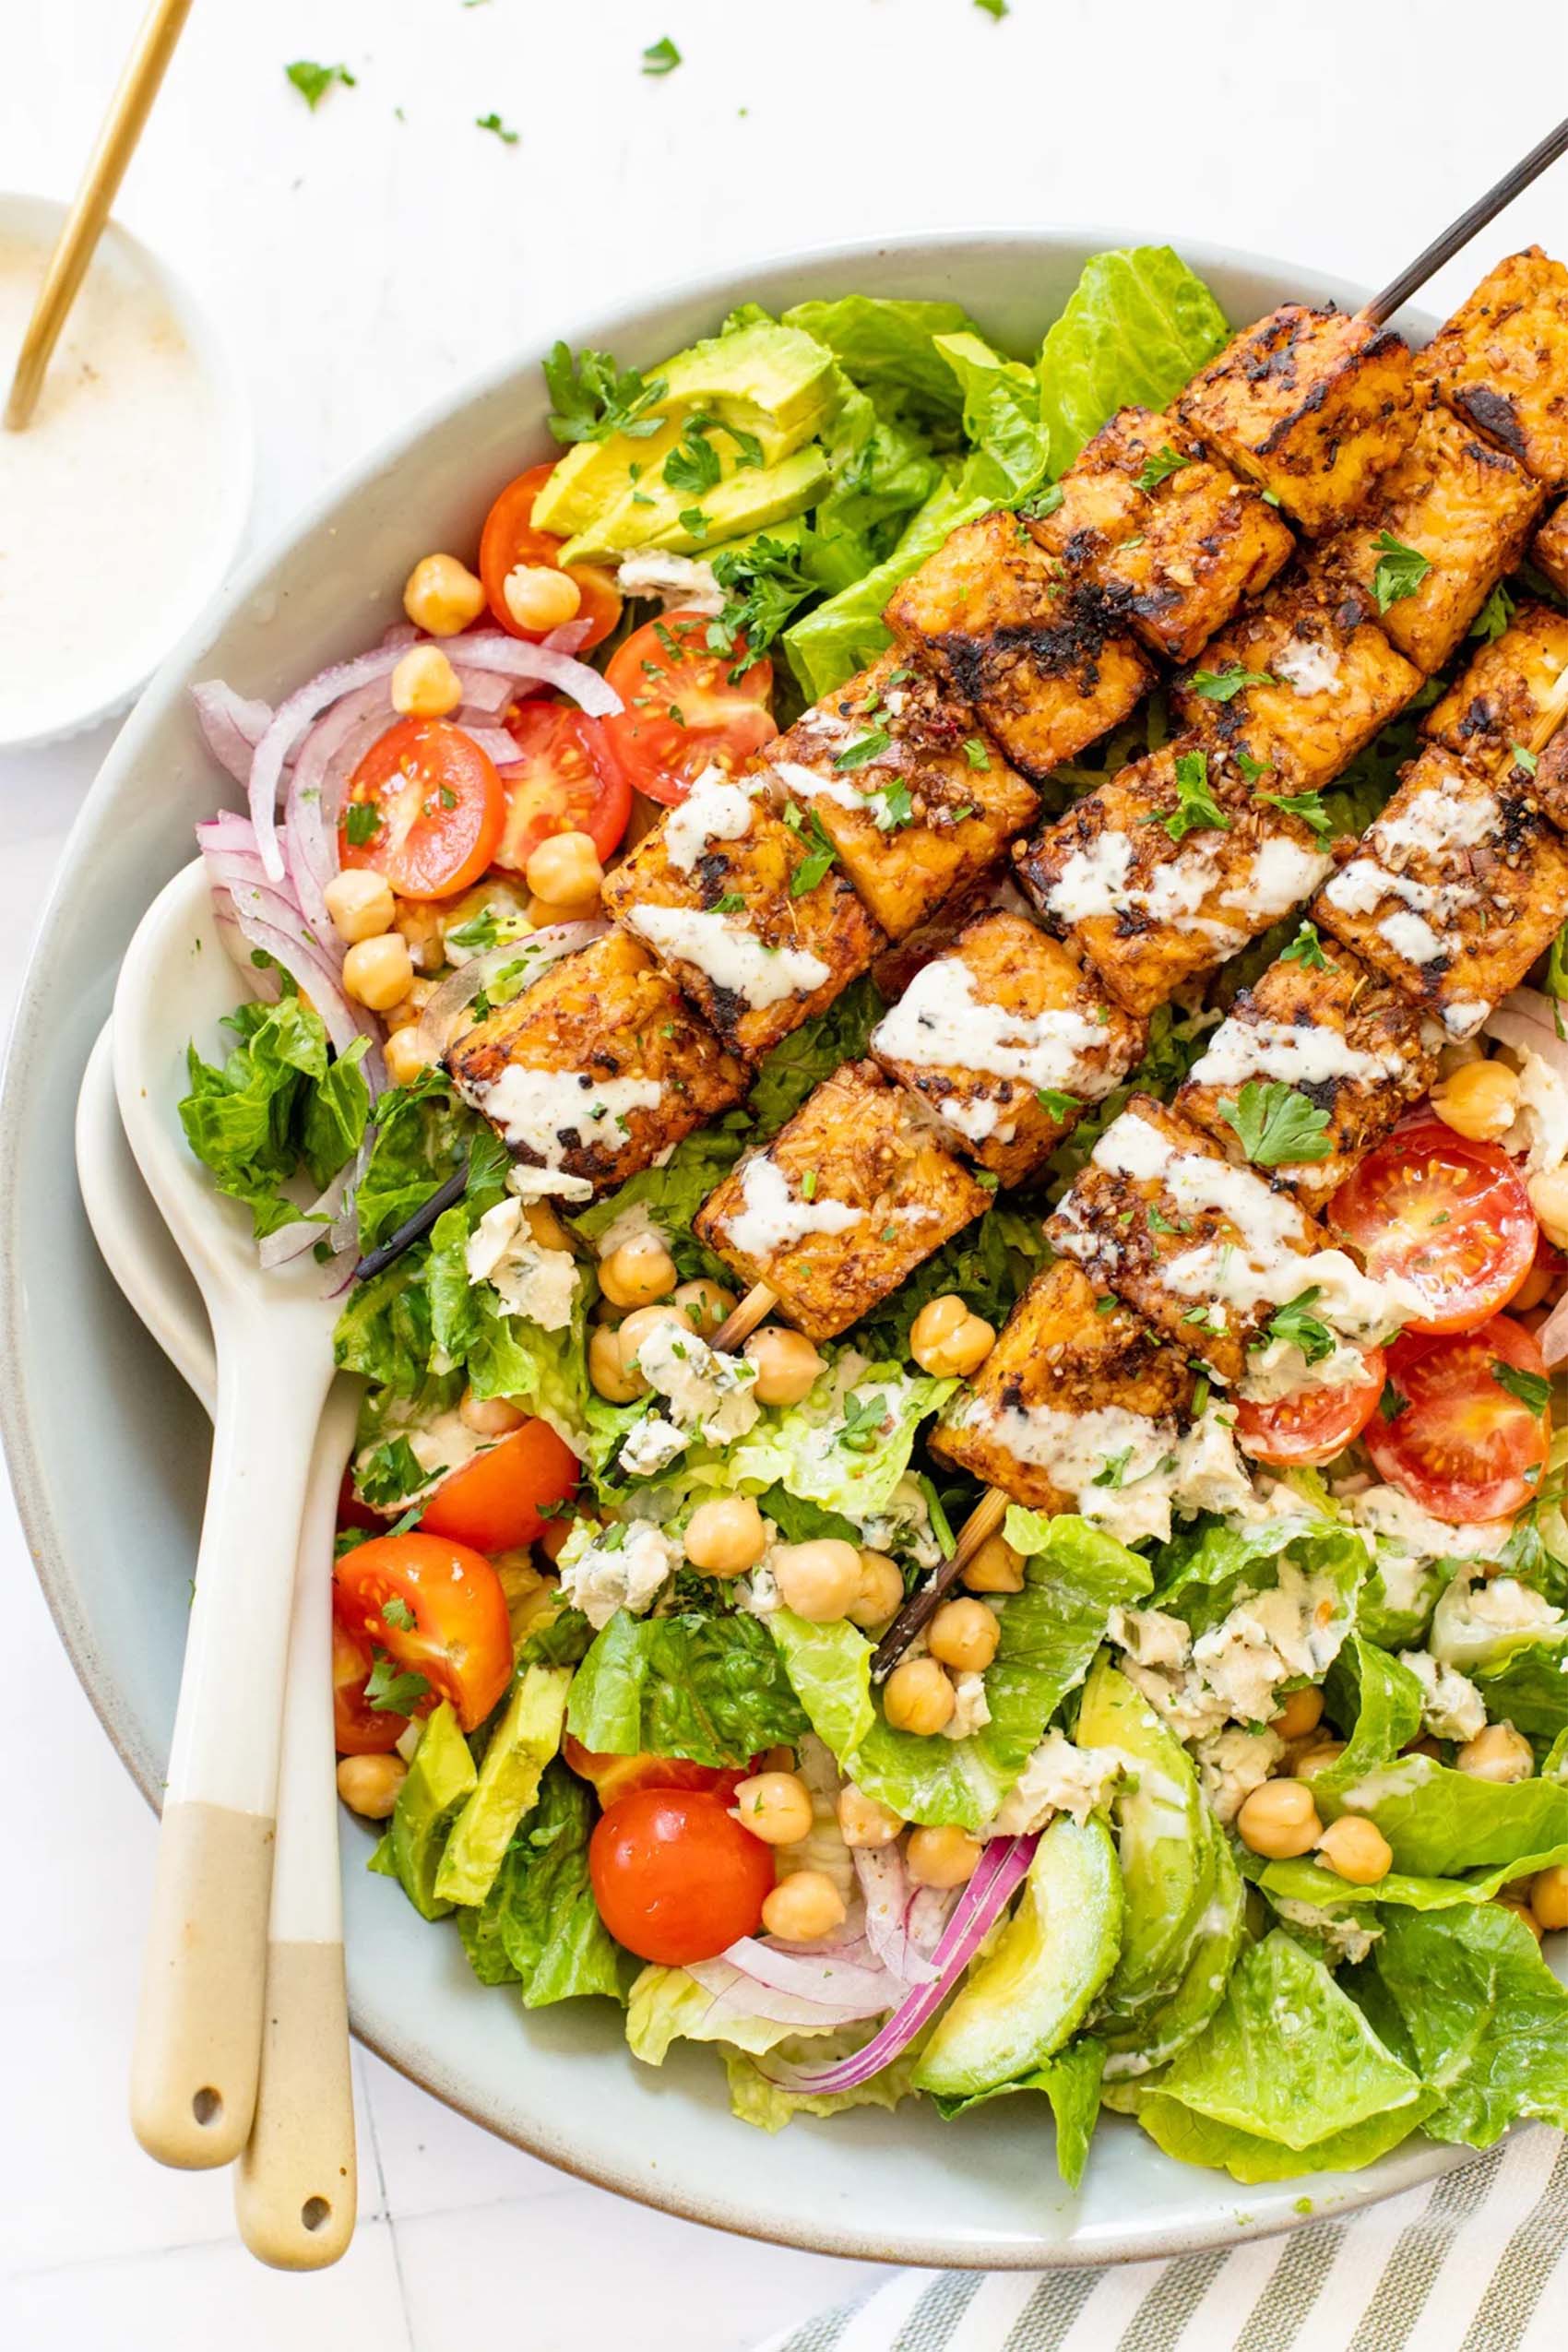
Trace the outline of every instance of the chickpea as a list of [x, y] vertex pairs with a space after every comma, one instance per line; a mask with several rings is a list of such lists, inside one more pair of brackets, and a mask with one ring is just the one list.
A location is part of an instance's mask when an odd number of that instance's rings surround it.
[[591, 909], [598, 901], [605, 874], [591, 836], [582, 831], [567, 831], [545, 837], [527, 861], [526, 877], [530, 894], [553, 904]]
[[699, 1572], [726, 1578], [738, 1575], [755, 1566], [766, 1550], [767, 1534], [756, 1503], [749, 1498], [733, 1496], [703, 1503], [694, 1512], [683, 1538], [686, 1560]]
[[541, 1248], [569, 1254], [572, 1250], [571, 1240], [554, 1209], [544, 1200], [535, 1200], [524, 1204], [523, 1218], [531, 1238]]
[[980, 1841], [953, 1826], [921, 1826], [911, 1829], [906, 1850], [909, 1876], [917, 1885], [946, 1890], [966, 1883], [972, 1877], [983, 1849]]
[[546, 633], [574, 619], [581, 608], [581, 590], [569, 573], [551, 566], [520, 564], [514, 567], [505, 577], [503, 593], [511, 618], [520, 629]]
[[1443, 1762], [1443, 1751], [1438, 1741], [1431, 1735], [1421, 1735], [1403, 1747], [1400, 1752], [1401, 1755], [1418, 1754], [1427, 1756], [1437, 1762]]
[[680, 1285], [673, 1293], [673, 1302], [688, 1314], [697, 1334], [708, 1341], [727, 1319], [736, 1303], [734, 1295], [711, 1279], [699, 1277]]
[[674, 1326], [677, 1330], [689, 1332], [692, 1326], [683, 1313], [669, 1301], [638, 1308], [625, 1316], [614, 1333], [625, 1368], [642, 1377], [637, 1359], [640, 1348], [657, 1331], [667, 1326]]
[[1431, 1090], [1431, 1106], [1443, 1123], [1466, 1138], [1494, 1141], [1512, 1126], [1519, 1099], [1518, 1075], [1500, 1061], [1483, 1059], [1467, 1063], [1438, 1081]]
[[500, 1438], [522, 1426], [528, 1416], [503, 1397], [478, 1399], [470, 1387], [465, 1391], [458, 1407], [458, 1418], [467, 1429], [481, 1436]]
[[1344, 1752], [1345, 1742], [1329, 1740], [1305, 1752], [1296, 1761], [1295, 1776], [1300, 1779], [1308, 1780], [1337, 1761]]
[[1536, 1873], [1530, 1884], [1529, 1904], [1538, 1926], [1544, 1930], [1559, 1930], [1568, 1927], [1568, 1867], [1555, 1865]]
[[383, 1049], [383, 1059], [388, 1078], [394, 1087], [410, 1087], [430, 1064], [428, 1057], [417, 1041], [417, 1026], [411, 1024], [395, 1030], [388, 1038]]
[[785, 1941], [812, 1942], [828, 1934], [845, 1921], [846, 1906], [831, 1878], [824, 1871], [807, 1869], [792, 1872], [774, 1888], [762, 1906], [762, 1923], [768, 1932]]
[[534, 1539], [538, 1548], [552, 1564], [557, 1561], [576, 1521], [562, 1515], [546, 1521], [540, 1535]]
[[1523, 1283], [1508, 1302], [1508, 1312], [1511, 1317], [1519, 1317], [1546, 1303], [1555, 1286], [1556, 1278], [1550, 1264], [1544, 1265], [1538, 1262], [1531, 1266]]
[[1538, 1945], [1542, 1940], [1542, 1928], [1530, 1905], [1516, 1898], [1503, 1895], [1494, 1898], [1498, 1906], [1520, 1919], [1530, 1930]]
[[861, 1557], [856, 1546], [838, 1538], [822, 1538], [814, 1541], [776, 1547], [770, 1562], [781, 1599], [794, 1613], [812, 1622], [831, 1622], [844, 1617], [858, 1593], [861, 1580]]
[[588, 1377], [595, 1391], [608, 1402], [619, 1405], [628, 1404], [645, 1394], [649, 1384], [635, 1367], [629, 1370], [623, 1356], [619, 1332], [599, 1324], [589, 1335], [588, 1356]]
[[978, 1598], [946, 1601], [935, 1611], [929, 1625], [928, 1645], [932, 1656], [956, 1671], [983, 1672], [995, 1656], [1001, 1631], [996, 1615]]
[[1368, 1885], [1377, 1883], [1387, 1875], [1393, 1865], [1392, 1848], [1373, 1822], [1348, 1813], [1325, 1827], [1318, 1843], [1318, 1850], [1329, 1869], [1352, 1884]]
[[657, 1234], [642, 1234], [610, 1252], [599, 1264], [600, 1288], [612, 1305], [625, 1309], [643, 1307], [666, 1297], [676, 1289], [678, 1275], [672, 1256]]
[[536, 931], [553, 926], [580, 921], [599, 913], [600, 902], [597, 897], [588, 900], [562, 904], [531, 894], [527, 902], [526, 910], [529, 921]]
[[972, 1313], [959, 1295], [949, 1293], [930, 1301], [914, 1319], [909, 1336], [910, 1353], [924, 1371], [935, 1377], [966, 1377], [977, 1370], [995, 1343], [994, 1326]]
[[487, 599], [481, 581], [454, 556], [439, 552], [426, 556], [417, 564], [405, 584], [403, 601], [406, 615], [418, 627], [439, 638], [455, 636], [473, 623], [486, 608]]
[[904, 1599], [904, 1579], [897, 1562], [887, 1556], [871, 1550], [860, 1550], [861, 1578], [856, 1595], [845, 1612], [853, 1623], [867, 1628], [881, 1625], [895, 1614]]
[[1533, 1776], [1535, 1757], [1527, 1740], [1507, 1722], [1491, 1724], [1459, 1749], [1454, 1761], [1459, 1771], [1492, 1783], [1511, 1784]]
[[891, 1843], [903, 1832], [903, 1818], [890, 1808], [865, 1794], [853, 1782], [847, 1782], [839, 1792], [836, 1808], [839, 1828], [847, 1847], [876, 1849]]
[[998, 1532], [986, 1539], [960, 1573], [960, 1580], [968, 1591], [975, 1593], [1015, 1593], [1024, 1589], [1024, 1557]]
[[930, 1656], [903, 1660], [888, 1676], [884, 1692], [885, 1719], [892, 1728], [927, 1737], [940, 1733], [954, 1714], [956, 1702], [954, 1685], [939, 1661]]
[[[398, 902], [394, 925], [406, 943], [414, 969], [426, 974], [440, 967], [445, 959], [444, 918], [435, 905], [406, 899]], [[434, 983], [427, 980], [417, 984], [433, 992]]]
[[814, 1818], [811, 1792], [802, 1779], [791, 1771], [769, 1770], [743, 1779], [735, 1789], [735, 1813], [744, 1828], [766, 1844], [777, 1846], [797, 1844], [812, 1832]]
[[392, 929], [396, 912], [395, 897], [385, 876], [367, 868], [345, 868], [326, 884], [323, 896], [335, 930], [347, 945], [382, 934]]
[[1568, 1167], [1530, 1177], [1526, 1181], [1526, 1189], [1533, 1207], [1549, 1241], [1559, 1249], [1568, 1249]]
[[1289, 1741], [1302, 1738], [1315, 1730], [1322, 1717], [1324, 1704], [1322, 1690], [1308, 1686], [1289, 1694], [1272, 1722], [1272, 1728], [1282, 1740]]
[[756, 1368], [753, 1394], [764, 1406], [791, 1406], [802, 1401], [809, 1393], [822, 1371], [824, 1360], [811, 1341], [804, 1336], [778, 1325], [764, 1325], [748, 1336], [742, 1351]]
[[1439, 1078], [1446, 1078], [1464, 1066], [1485, 1058], [1485, 1051], [1478, 1039], [1450, 1041], [1441, 1048], [1438, 1055], [1437, 1071]]
[[414, 975], [406, 942], [395, 932], [376, 937], [364, 939], [347, 948], [341, 975], [346, 993], [374, 1012], [386, 1012], [408, 993]]
[[1310, 1788], [1298, 1779], [1281, 1778], [1267, 1781], [1248, 1795], [1238, 1812], [1236, 1824], [1240, 1836], [1250, 1850], [1271, 1859], [1290, 1859], [1309, 1852], [1323, 1834], [1323, 1825], [1317, 1814]]
[[402, 715], [424, 718], [445, 717], [464, 700], [461, 682], [445, 654], [436, 645], [422, 644], [410, 647], [395, 667], [391, 679], [391, 698], [394, 709]]
[[337, 1788], [342, 1801], [363, 1818], [380, 1820], [390, 1817], [409, 1769], [401, 1758], [394, 1752], [343, 1756], [337, 1764]]

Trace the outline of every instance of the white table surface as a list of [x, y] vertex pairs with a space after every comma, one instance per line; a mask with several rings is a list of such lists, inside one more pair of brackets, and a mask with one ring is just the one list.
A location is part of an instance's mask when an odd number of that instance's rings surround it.
[[[786, 9], [695, 0], [273, 0], [257, 7], [199, 0], [119, 213], [183, 271], [239, 343], [259, 416], [258, 535], [398, 422], [517, 344], [548, 339], [557, 321], [706, 267], [814, 241], [913, 228], [1090, 220], [1159, 239], [1227, 241], [1379, 282], [1545, 129], [1562, 101], [1564, 42], [1558, 0], [1514, 0], [1497, 39], [1457, 0], [1373, 9], [1362, 0], [1213, 0], [1199, 17], [1135, 0], [1018, 0], [1000, 25], [968, 0], [797, 0]], [[501, 2340], [528, 2352], [727, 2352], [855, 2288], [856, 2266], [735, 2242], [616, 2202], [498, 2144], [358, 2052], [362, 2209], [354, 2249], [336, 2272], [295, 2282], [255, 2266], [236, 2241], [225, 2177], [163, 2173], [138, 2153], [124, 2119], [126, 2055], [153, 1832], [56, 1646], [8, 1498], [0, 1485], [0, 1570], [6, 1592], [7, 1926], [0, 1943], [6, 2097], [0, 2147], [0, 2338], [21, 2352], [204, 2352], [290, 2345], [291, 2352], [463, 2352]], [[142, 0], [51, 0], [6, 8], [0, 43], [0, 176], [16, 187], [67, 195]], [[0, 1007], [13, 1003], [36, 909], [111, 730], [0, 765]], [[1531, 238], [1568, 253], [1568, 163], [1436, 285], [1439, 304], [1466, 292], [1482, 263]], [[295, 56], [345, 62], [359, 78], [310, 114], [281, 72]], [[640, 50], [668, 32], [687, 61], [666, 80], [640, 77]], [[472, 125], [493, 108], [523, 136], [509, 148]]]

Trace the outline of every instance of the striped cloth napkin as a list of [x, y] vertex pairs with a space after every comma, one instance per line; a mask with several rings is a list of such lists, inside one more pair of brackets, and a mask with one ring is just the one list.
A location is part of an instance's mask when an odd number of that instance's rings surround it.
[[861, 2300], [831, 2310], [755, 2349], [759, 2352], [1562, 2352], [1568, 2340], [1568, 2139], [1554, 2130], [1530, 2126], [1471, 2165], [1361, 2213], [1238, 2248], [1102, 2269], [1059, 2269], [1045, 2274], [902, 2271]]

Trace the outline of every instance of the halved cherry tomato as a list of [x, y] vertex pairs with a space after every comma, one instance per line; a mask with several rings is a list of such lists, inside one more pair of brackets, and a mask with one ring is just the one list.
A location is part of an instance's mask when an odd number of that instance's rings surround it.
[[543, 464], [527, 470], [505, 486], [493, 503], [484, 525], [480, 546], [480, 572], [493, 618], [503, 629], [517, 637], [536, 641], [547, 632], [524, 629], [513, 620], [504, 593], [505, 577], [517, 564], [564, 569], [582, 593], [578, 617], [590, 624], [580, 649], [585, 651], [609, 637], [620, 620], [623, 600], [609, 572], [593, 565], [559, 565], [563, 538], [533, 527], [532, 516], [535, 500], [554, 467]]
[[[1477, 1330], [1452, 1336], [1401, 1335], [1387, 1349], [1388, 1375], [1403, 1404], [1391, 1420], [1375, 1414], [1363, 1435], [1381, 1477], [1403, 1489], [1425, 1512], [1450, 1523], [1469, 1524], [1511, 1515], [1538, 1492], [1550, 1449], [1550, 1414], [1544, 1403], [1535, 1410], [1530, 1384], [1546, 1380], [1544, 1360], [1534, 1337], [1511, 1317], [1497, 1316]], [[1522, 1396], [1496, 1376], [1499, 1369], [1521, 1377]]]
[[332, 1623], [332, 1669], [335, 1748], [339, 1756], [389, 1752], [408, 1725], [407, 1716], [372, 1707], [365, 1699], [365, 1687], [374, 1664], [370, 1646], [343, 1620], [340, 1610], [334, 1607]]
[[420, 1532], [373, 1539], [339, 1558], [335, 1564], [336, 1601], [350, 1632], [385, 1651], [399, 1668], [423, 1676], [437, 1697], [450, 1700], [464, 1731], [473, 1729], [493, 1708], [512, 1677], [513, 1655], [505, 1594], [495, 1570], [482, 1554], [462, 1544]]
[[744, 669], [745, 641], [738, 636], [731, 653], [718, 654], [707, 647], [708, 620], [700, 613], [683, 611], [640, 627], [614, 652], [607, 671], [608, 682], [623, 699], [623, 712], [603, 721], [611, 744], [634, 787], [665, 806], [680, 803], [697, 777], [711, 765], [732, 774], [778, 731], [767, 707], [772, 683], [772, 664], [764, 657]]
[[741, 1781], [748, 1776], [749, 1766], [729, 1769], [707, 1767], [683, 1759], [649, 1754], [620, 1755], [589, 1751], [568, 1732], [562, 1741], [562, 1758], [573, 1772], [592, 1785], [601, 1806], [607, 1807], [636, 1788], [670, 1788], [700, 1791], [720, 1796], [730, 1804]]
[[1376, 1408], [1384, 1389], [1385, 1368], [1383, 1351], [1375, 1347], [1363, 1351], [1364, 1372], [1358, 1378], [1332, 1386], [1306, 1389], [1267, 1403], [1239, 1400], [1235, 1433], [1243, 1450], [1255, 1460], [1279, 1467], [1315, 1465], [1332, 1460], [1361, 1432]]
[[476, 1455], [440, 1483], [426, 1501], [420, 1526], [426, 1535], [447, 1538], [484, 1553], [499, 1552], [535, 1541], [545, 1524], [539, 1505], [558, 1503], [575, 1492], [579, 1474], [579, 1461], [548, 1422], [531, 1418], [488, 1450]]
[[500, 775], [506, 803], [503, 831], [492, 861], [509, 872], [522, 873], [534, 849], [551, 834], [575, 830], [588, 833], [602, 862], [619, 844], [625, 831], [631, 809], [631, 788], [610, 747], [601, 723], [565, 705], [530, 700], [513, 705], [505, 722], [518, 747], [517, 763], [506, 763]]
[[1434, 1119], [1421, 1119], [1398, 1131], [1335, 1193], [1327, 1211], [1329, 1224], [1361, 1253], [1373, 1278], [1399, 1277], [1412, 1285], [1425, 1303], [1423, 1313], [1407, 1317], [1407, 1330], [1426, 1333], [1463, 1332], [1479, 1327], [1512, 1298], [1527, 1276], [1536, 1253], [1538, 1226], [1523, 1181], [1505, 1153], [1493, 1145], [1468, 1140]]
[[602, 1814], [588, 1845], [590, 1879], [599, 1911], [612, 1937], [642, 1959], [677, 1966], [716, 1955], [760, 1925], [763, 1903], [775, 1883], [774, 1851], [734, 1820], [722, 1795], [669, 1788], [644, 1788], [622, 1797]]
[[350, 782], [339, 824], [340, 863], [381, 872], [399, 897], [419, 900], [441, 899], [465, 890], [486, 872], [501, 836], [505, 811], [505, 796], [494, 765], [466, 731], [445, 719], [407, 718], [398, 722], [363, 754]]

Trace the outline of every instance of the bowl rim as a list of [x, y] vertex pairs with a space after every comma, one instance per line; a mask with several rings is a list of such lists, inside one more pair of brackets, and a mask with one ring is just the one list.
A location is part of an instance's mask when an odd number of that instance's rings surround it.
[[[65, 841], [18, 993], [0, 1088], [0, 1217], [10, 1222], [26, 1106], [36, 1093], [35, 1057], [50, 1049], [37, 1016], [76, 849], [94, 834], [152, 731], [182, 693], [195, 659], [229, 624], [298, 542], [412, 451], [426, 435], [539, 362], [548, 344], [512, 349], [425, 403], [362, 457], [340, 469], [218, 586], [145, 686], [102, 763]], [[373, 2017], [362, 2000], [350, 2001], [353, 2035], [393, 2070], [473, 2122], [573, 2177], [655, 2210], [758, 2241], [863, 2261], [932, 2267], [930, 2237], [865, 2233], [823, 2217], [812, 2227], [767, 2226], [739, 2191], [724, 2200], [684, 2190], [673, 2176], [587, 2158], [466, 2096], [430, 2050], [392, 2030], [395, 2003]], [[0, 1439], [34, 1569], [63, 1647], [110, 1743], [151, 1808], [160, 1810], [160, 1786], [133, 1734], [122, 1697], [75, 1602], [71, 1572], [50, 1510], [41, 1455], [35, 1455], [20, 1344], [24, 1253], [0, 1246]], [[1125, 2227], [1113, 2243], [1004, 2238], [954, 2241], [941, 2248], [940, 2266], [957, 2270], [1096, 2268], [1229, 2247], [1370, 2205], [1475, 2160], [1475, 2151], [1416, 2138], [1302, 2215], [1289, 2200], [1261, 2214], [1236, 2204], [1189, 2222]], [[778, 248], [725, 260], [623, 301], [612, 312], [580, 313], [556, 329], [574, 349], [637, 334], [652, 312], [680, 303], [705, 303], [714, 310], [746, 298], [746, 281], [819, 267], [874, 269], [890, 255], [940, 257], [944, 246], [1011, 248], [1020, 256], [1062, 245], [1086, 254], [1147, 242], [1135, 232], [1098, 223], [1053, 221], [1029, 226], [957, 226]], [[1172, 235], [1183, 258], [1202, 276], [1232, 271], [1290, 279], [1300, 301], [1353, 303], [1366, 298], [1363, 287], [1245, 248]], [[1431, 327], [1427, 314], [1400, 314], [1418, 334]]]
[[[212, 394], [224, 488], [210, 522], [204, 527], [179, 609], [183, 618], [172, 653], [184, 644], [220, 599], [244, 547], [251, 520], [256, 474], [255, 436], [253, 402], [232, 343], [176, 268], [115, 216], [105, 223], [100, 246], [117, 247], [163, 296]], [[24, 734], [8, 735], [0, 722], [0, 753], [8, 757], [71, 739], [123, 711], [165, 672], [174, 654], [165, 654], [149, 671], [143, 661], [103, 661], [91, 683], [92, 698], [81, 710], [61, 710]], [[51, 241], [67, 214], [67, 202], [43, 191], [3, 188], [0, 192], [0, 230], [37, 222]]]

